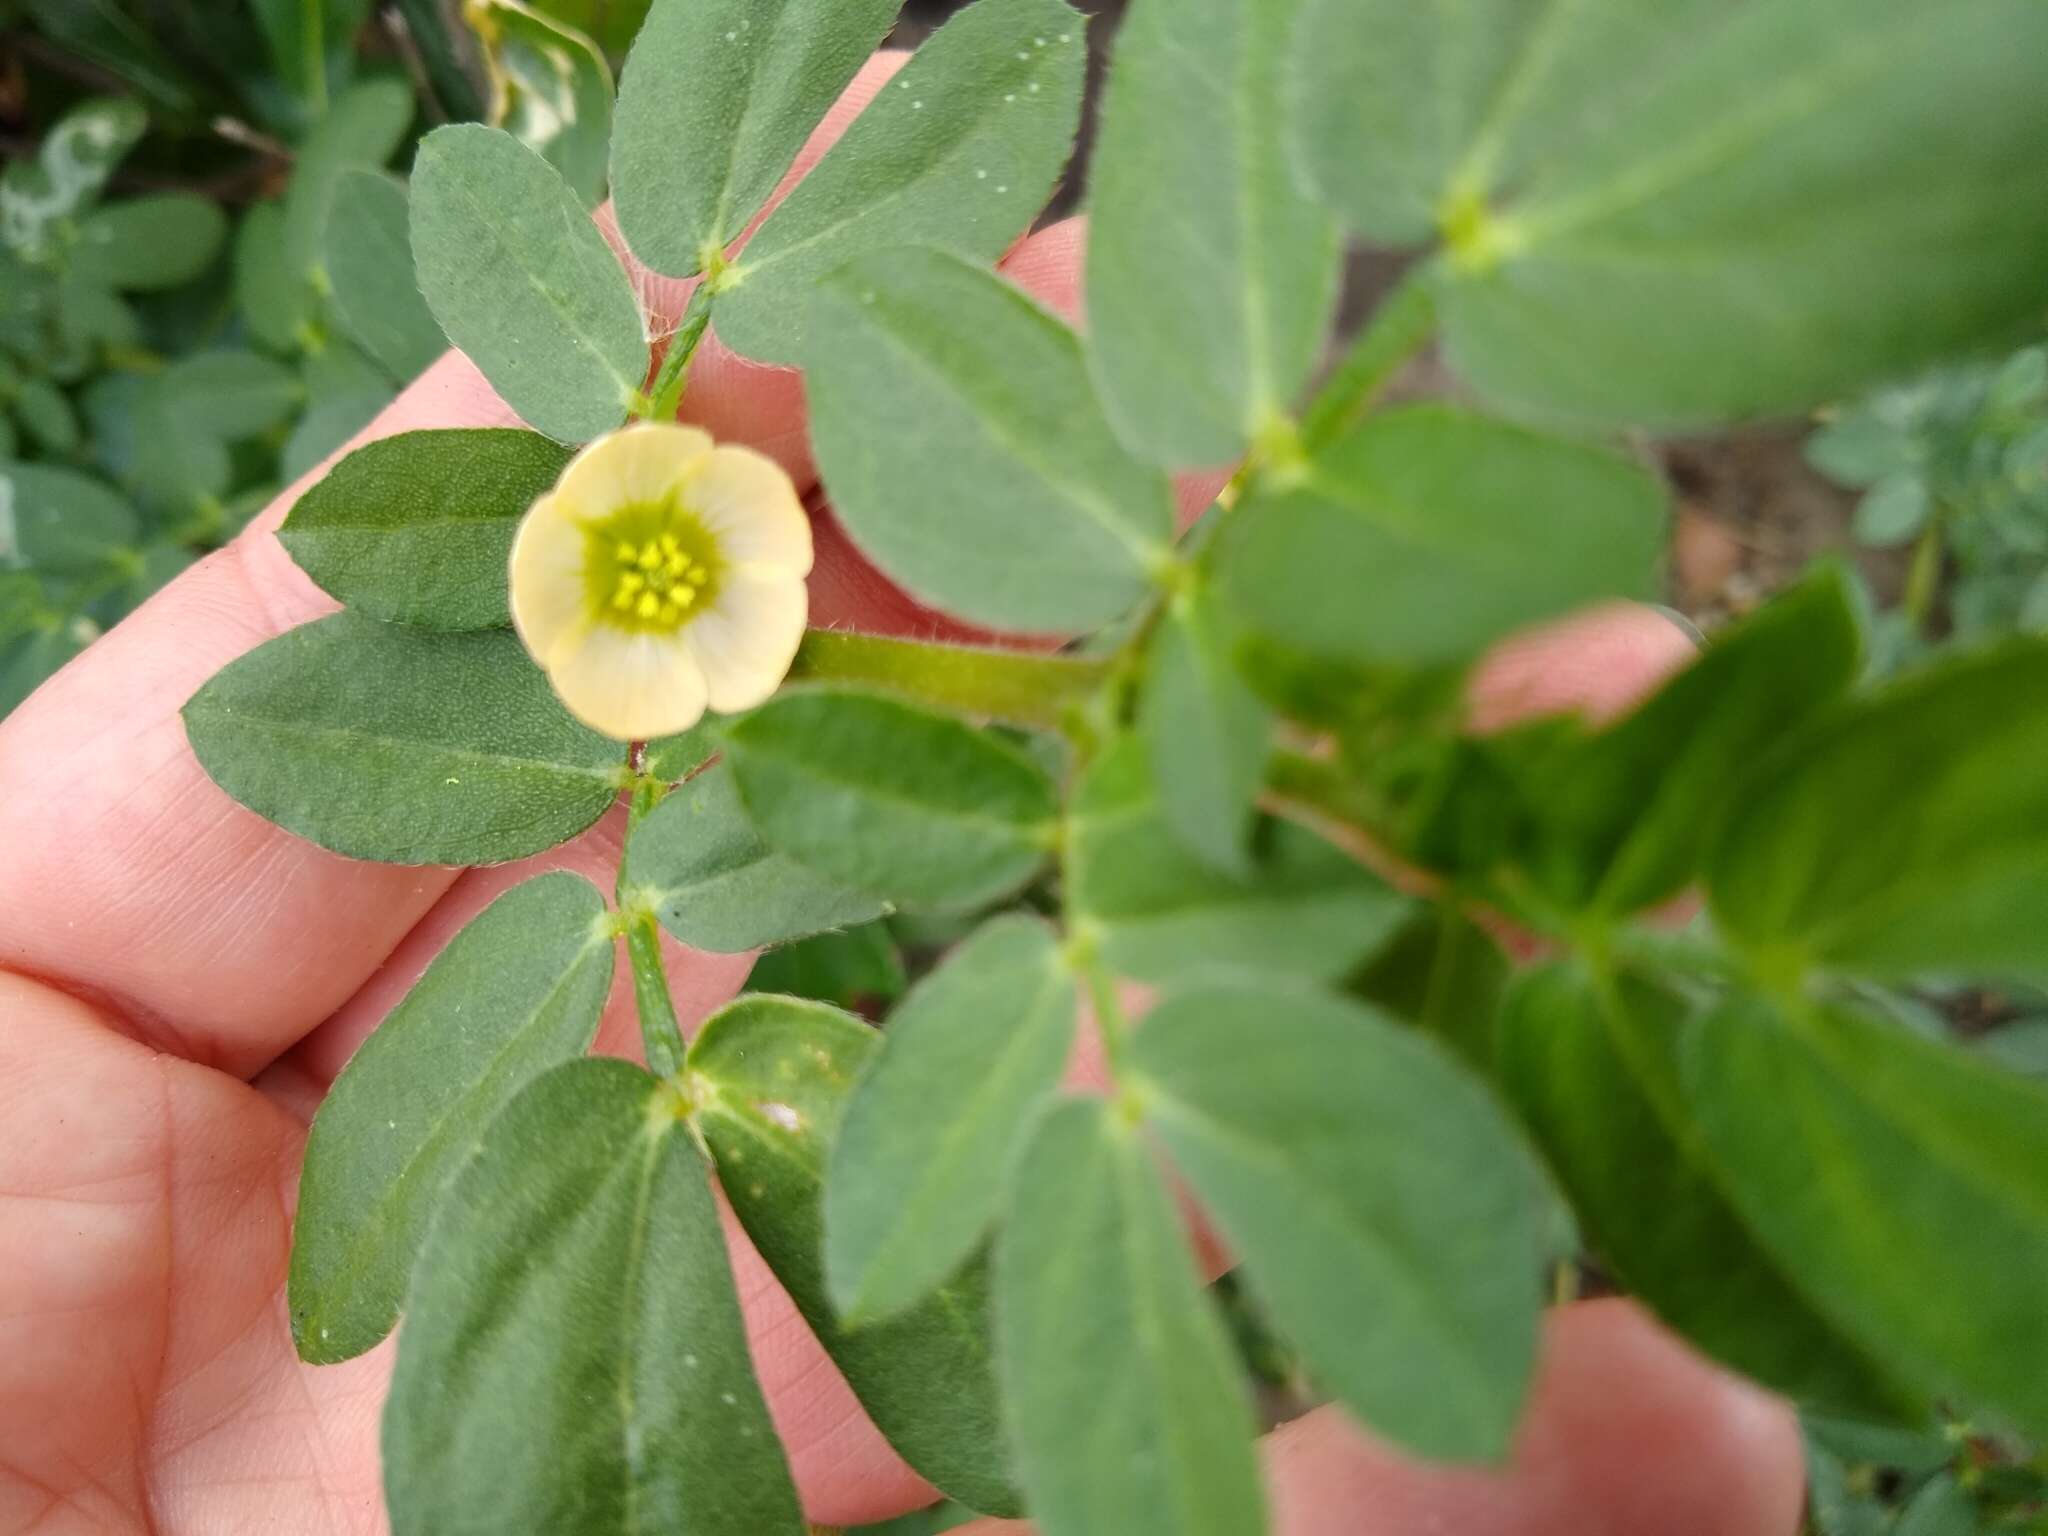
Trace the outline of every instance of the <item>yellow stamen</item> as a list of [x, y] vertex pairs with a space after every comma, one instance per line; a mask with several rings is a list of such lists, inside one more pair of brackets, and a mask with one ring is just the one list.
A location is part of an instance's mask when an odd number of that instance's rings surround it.
[[652, 619], [659, 613], [662, 605], [660, 598], [652, 592], [647, 592], [640, 597], [637, 607], [638, 616], [647, 619]]
[[649, 542], [641, 552], [637, 561], [638, 566], [642, 569], [651, 571], [661, 563], [661, 556], [654, 542]]

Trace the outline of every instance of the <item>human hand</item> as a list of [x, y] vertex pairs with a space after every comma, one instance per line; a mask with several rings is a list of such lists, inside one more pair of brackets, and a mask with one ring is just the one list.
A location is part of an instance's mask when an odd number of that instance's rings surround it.
[[[227, 800], [192, 760], [178, 712], [190, 693], [232, 657], [334, 606], [287, 559], [274, 537], [290, 492], [233, 545], [188, 572], [0, 724], [0, 1254], [0, 1531], [382, 1532], [376, 1432], [392, 1344], [342, 1366], [304, 1367], [294, 1355], [282, 1295], [304, 1126], [340, 1067], [446, 941], [502, 890], [547, 868], [572, 868], [608, 885], [623, 825], [616, 814], [576, 842], [518, 865], [478, 870], [391, 868], [348, 861], [301, 842]], [[1514, 1464], [1499, 1475], [1426, 1468], [1398, 1459], [1328, 1408], [1271, 1436], [1266, 1457], [1280, 1536], [1359, 1536], [1440, 1528], [1474, 1536], [1655, 1531], [1662, 1536], [1764, 1536], [1796, 1526], [1800, 1470], [1791, 1415], [1773, 1400], [1703, 1365], [1626, 1303], [1600, 1302], [1557, 1313]], [[751, 1340], [767, 1397], [812, 1519], [850, 1524], [911, 1509], [933, 1496], [875, 1432], [768, 1272], [729, 1223]], [[1531, 638], [1481, 672], [1492, 708], [1611, 707], [1638, 694], [1686, 653], [1674, 631], [1642, 610], [1611, 610]], [[723, 439], [753, 443], [813, 486], [796, 378], [743, 364], [712, 342], [695, 362], [687, 413]], [[904, 634], [958, 633], [878, 577], [822, 516], [812, 620]], [[446, 357], [365, 432], [505, 424], [513, 418], [462, 358]], [[1068, 223], [1029, 239], [1005, 264], [1011, 277], [1056, 307], [1074, 308], [1081, 233]], [[683, 1016], [701, 1018], [742, 984], [749, 961], [670, 948], [669, 972]], [[634, 1055], [636, 1034], [624, 981], [607, 1010], [598, 1049]], [[877, 60], [824, 127], [808, 161], [886, 79], [895, 61]], [[642, 278], [653, 311], [678, 313], [684, 286]]]

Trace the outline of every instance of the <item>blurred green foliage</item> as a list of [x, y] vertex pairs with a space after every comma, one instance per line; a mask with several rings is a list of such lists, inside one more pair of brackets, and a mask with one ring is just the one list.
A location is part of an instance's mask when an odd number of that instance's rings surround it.
[[1858, 543], [1876, 549], [1910, 548], [1910, 561], [1901, 605], [1881, 618], [1873, 640], [1880, 666], [1895, 667], [1922, 655], [1939, 640], [1977, 641], [2019, 631], [2048, 631], [2048, 344], [2036, 343], [2008, 355], [1950, 366], [1872, 393], [1835, 414], [1807, 443], [1808, 460], [1830, 480], [1861, 492], [1851, 531]]
[[436, 121], [482, 117], [515, 133], [555, 164], [589, 204], [602, 199], [616, 62], [645, 17], [645, 0], [403, 0], [375, 15], [367, 0], [265, 0], [197, 7], [152, 0], [30, 0], [0, 7], [0, 44], [16, 86], [0, 110], [12, 128], [0, 191], [0, 714], [192, 560], [229, 539], [282, 489], [344, 444], [445, 346], [413, 280], [402, 165], [417, 134]]

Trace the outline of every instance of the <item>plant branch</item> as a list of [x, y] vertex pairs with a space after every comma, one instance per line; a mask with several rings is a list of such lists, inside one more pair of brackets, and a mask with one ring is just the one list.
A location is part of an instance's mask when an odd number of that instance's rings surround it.
[[792, 680], [831, 681], [871, 685], [935, 707], [1035, 728], [1064, 729], [1072, 713], [1107, 681], [1112, 663], [989, 648], [946, 645], [815, 628], [806, 635], [789, 675]]
[[713, 286], [708, 279], [698, 284], [687, 305], [646, 398], [645, 416], [656, 421], [671, 421], [675, 418], [686, 381], [688, 365], [704, 334], [711, 316]]
[[684, 1058], [683, 1038], [661, 958], [659, 929], [653, 910], [626, 888], [627, 859], [634, 831], [665, 792], [665, 786], [645, 774], [645, 743], [633, 742], [628, 749], [629, 768], [633, 773], [627, 835], [621, 849], [615, 892], [619, 924], [626, 941], [647, 1065], [657, 1076], [666, 1079], [680, 1072]]

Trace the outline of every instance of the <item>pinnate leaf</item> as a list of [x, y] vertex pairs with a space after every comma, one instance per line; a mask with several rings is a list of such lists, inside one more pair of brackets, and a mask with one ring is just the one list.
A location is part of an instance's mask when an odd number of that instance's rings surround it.
[[[1683, 425], [1799, 408], [2011, 331], [2048, 278], [2048, 162], [2035, 152], [2048, 128], [2048, 107], [2030, 63], [2048, 48], [2048, 15], [2029, 0], [1969, 0], [1934, 11], [1914, 0], [1772, 0], [1733, 8], [1710, 0], [1671, 0], [1649, 25], [1633, 0], [1547, 6], [1488, 0], [1452, 15], [1394, 0], [1309, 0], [1293, 46], [1295, 144], [1308, 175], [1365, 234], [1404, 243], [1444, 233], [1440, 302], [1451, 362], [1484, 393], [1520, 408], [1604, 423]], [[1896, 259], [1869, 263], [1852, 255], [1883, 246]]]
[[959, 946], [890, 1016], [880, 1057], [861, 1080], [847, 1108], [830, 1164], [826, 1202], [826, 1264], [834, 1301], [842, 1315], [855, 1322], [899, 1311], [924, 1297], [959, 1267], [980, 1244], [1002, 1201], [1000, 1173], [1018, 1148], [1029, 1120], [1056, 1088], [1073, 1042], [1078, 990], [1049, 926], [1033, 916], [1014, 914], [994, 919]]
[[72, 275], [117, 290], [155, 290], [175, 287], [199, 275], [212, 262], [226, 234], [226, 219], [216, 202], [193, 194], [172, 193], [138, 198], [102, 205], [80, 222], [77, 241], [68, 257]]
[[384, 1484], [395, 1536], [628, 1535], [653, 1529], [685, 1536], [802, 1536], [806, 1526], [755, 1376], [706, 1165], [687, 1131], [676, 1091], [626, 1061], [572, 1061], [536, 1079], [491, 1123], [474, 1158], [451, 1189], [415, 1273], [383, 1427]]
[[896, 15], [896, 0], [656, 0], [634, 44], [621, 81], [611, 152], [611, 175], [620, 229], [636, 256], [656, 271], [686, 277], [735, 240], [789, 167], [810, 133], [868, 58]]
[[1760, 999], [1738, 997], [1699, 1021], [1683, 1047], [1685, 1094], [1734, 1203], [1818, 1311], [1922, 1390], [1990, 1406], [2031, 1434], [2048, 1432], [2048, 1379], [2038, 1367], [2048, 1350], [2048, 1319], [2040, 1305], [2040, 1276], [2048, 1271], [2048, 1098], [2036, 1084], [1847, 1008], [1805, 1002], [1793, 1017]]
[[1147, 1119], [1216, 1219], [1310, 1371], [1376, 1431], [1431, 1459], [1491, 1461], [1505, 1457], [1532, 1374], [1540, 1306], [1535, 1171], [1490, 1096], [1434, 1044], [1351, 1002], [1279, 986], [1235, 984], [1179, 993], [1156, 1008], [1136, 1035], [1132, 1049]]
[[480, 1142], [494, 1116], [534, 1077], [588, 1049], [609, 989], [615, 948], [601, 894], [580, 876], [556, 871], [512, 888], [460, 931], [350, 1061], [323, 1100], [308, 1139], [294, 1228], [288, 1299], [294, 1340], [301, 1358], [325, 1364], [359, 1355], [382, 1339], [395, 1321], [411, 1270], [444, 1187]]
[[1647, 594], [1663, 541], [1664, 493], [1647, 472], [1604, 451], [1439, 405], [1422, 405], [1380, 413], [1312, 460], [1301, 479], [1254, 498], [1224, 530], [1217, 557], [1223, 593], [1256, 633], [1318, 657], [1357, 663], [1424, 663], [1465, 659], [1516, 628], [1599, 599]]
[[1319, 356], [1336, 293], [1339, 250], [1335, 222], [1302, 191], [1284, 152], [1284, 51], [1298, 0], [1137, 0], [1118, 36], [1092, 165], [1087, 287], [1091, 356], [1114, 420], [1132, 445], [1170, 467], [1228, 462], [1290, 408]]
[[445, 634], [390, 625], [344, 613], [289, 631], [219, 671], [184, 707], [187, 734], [202, 765], [226, 792], [280, 826], [336, 852], [389, 863], [462, 864], [505, 861], [550, 848], [590, 825], [618, 797], [624, 749], [578, 724], [565, 712], [509, 630]]
[[1882, 977], [1949, 971], [2048, 977], [2048, 951], [2039, 917], [2048, 901], [2048, 714], [2024, 704], [2048, 690], [2048, 642], [2028, 639], [1935, 665], [1863, 700], [1837, 707], [1759, 767], [1725, 815], [1709, 859], [1709, 888], [1717, 921], [1725, 931], [1758, 950]]
[[1266, 709], [1235, 668], [1227, 618], [1204, 586], [1177, 593], [1154, 639], [1140, 721], [1162, 816], [1182, 843], [1218, 868], [1243, 877], [1253, 872], [1248, 842], [1269, 751], [1270, 721]]
[[1682, 996], [1642, 975], [1622, 974], [1605, 990], [1574, 965], [1558, 963], [1524, 974], [1512, 984], [1502, 1008], [1496, 1047], [1500, 1080], [1548, 1156], [1595, 1251], [1627, 1289], [1708, 1353], [1802, 1402], [1886, 1419], [1913, 1409], [1912, 1395], [1890, 1378], [1880, 1354], [1868, 1354], [1818, 1313], [1731, 1202], [1684, 1097], [1678, 1059], [1692, 1012]]
[[800, 363], [809, 289], [818, 277], [869, 251], [918, 244], [938, 246], [979, 260], [993, 260], [1038, 214], [1068, 157], [1078, 116], [1085, 50], [1080, 17], [1060, 0], [977, 0], [930, 38], [747, 243], [737, 266], [738, 285], [718, 299], [714, 325], [724, 342], [746, 356], [769, 362]]
[[324, 259], [337, 315], [347, 332], [398, 381], [410, 381], [445, 351], [444, 338], [417, 284], [411, 247], [408, 191], [403, 184], [379, 172], [353, 168], [339, 178], [333, 191], [326, 230]]
[[1053, 786], [1036, 762], [985, 731], [880, 694], [833, 686], [790, 688], [730, 726], [725, 741], [742, 802], [764, 841], [814, 870], [895, 901], [925, 905], [963, 905], [1000, 895], [1025, 881], [1051, 848], [1056, 807]]
[[474, 362], [510, 406], [534, 429], [567, 444], [584, 441], [619, 425], [648, 375], [649, 351], [636, 294], [605, 240], [557, 171], [510, 134], [473, 123], [439, 127], [421, 142], [411, 186], [411, 237], [419, 286], [444, 334]]
[[745, 997], [712, 1017], [693, 1042], [688, 1060], [693, 1079], [708, 1091], [696, 1115], [729, 1199], [754, 1242], [876, 1424], [920, 1475], [976, 1510], [1005, 1516], [1021, 1513], [1010, 1479], [990, 1335], [987, 1265], [979, 1261], [960, 1270], [926, 1300], [896, 1316], [851, 1329], [840, 1319], [828, 1295], [824, 1260], [823, 1185], [829, 1151], [852, 1085], [879, 1045], [879, 1035], [863, 1021], [828, 1006], [784, 997]]
[[1128, 736], [1101, 755], [1074, 796], [1067, 868], [1072, 909], [1095, 931], [1105, 963], [1120, 974], [1149, 982], [1175, 981], [1212, 971], [1281, 972], [1331, 979], [1367, 955], [1407, 917], [1411, 903], [1349, 856], [1292, 822], [1267, 820], [1257, 828], [1248, 874], [1231, 875], [1185, 849], [1160, 812], [1141, 741]]
[[809, 869], [763, 844], [741, 805], [729, 766], [721, 762], [703, 771], [668, 795], [634, 832], [628, 850], [627, 880], [636, 898], [652, 907], [664, 927], [683, 943], [712, 952], [736, 953], [870, 921], [887, 910], [887, 903]]
[[365, 444], [340, 462], [294, 505], [278, 535], [296, 562], [329, 593], [359, 613], [375, 618], [446, 631], [508, 625], [507, 572], [510, 548], [520, 518], [555, 482], [570, 457], [568, 450], [539, 434], [511, 429], [453, 429], [406, 432]]
[[1260, 1536], [1266, 1527], [1252, 1440], [1254, 1426], [1238, 1360], [1201, 1285], [1180, 1220], [1157, 1169], [1134, 1128], [1115, 1119], [1101, 1100], [1070, 1100], [1042, 1115], [1009, 1180], [1009, 1211], [998, 1247], [998, 1320], [1003, 1384], [1034, 1527], [1045, 1536]]
[[914, 595], [942, 609], [990, 626], [1027, 631], [1073, 631], [1102, 625], [1134, 606], [1169, 553], [1174, 505], [1166, 477], [1131, 458], [1102, 419], [1077, 339], [1064, 324], [983, 268], [931, 249], [876, 251], [823, 279], [814, 293], [805, 351], [814, 448], [836, 512], [863, 549]]

